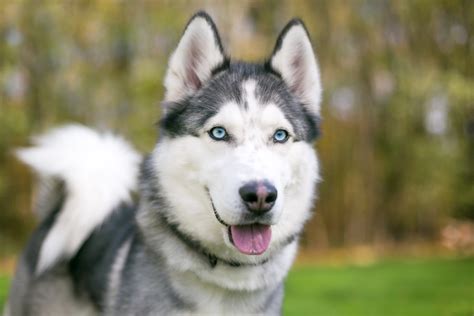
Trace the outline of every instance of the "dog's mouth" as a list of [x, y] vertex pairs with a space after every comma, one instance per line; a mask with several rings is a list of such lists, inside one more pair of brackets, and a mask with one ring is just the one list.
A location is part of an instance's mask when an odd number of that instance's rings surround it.
[[217, 221], [228, 228], [228, 238], [238, 251], [247, 255], [259, 255], [264, 253], [268, 249], [271, 239], [272, 233], [270, 225], [256, 223], [241, 225], [229, 225], [222, 219], [216, 209], [208, 188], [207, 191], [208, 193], [215, 217], [216, 217]]
[[251, 224], [249, 225], [232, 225], [228, 227], [228, 232], [230, 241], [241, 253], [249, 255], [259, 255], [263, 253], [268, 249], [271, 239], [271, 225], [255, 224]]

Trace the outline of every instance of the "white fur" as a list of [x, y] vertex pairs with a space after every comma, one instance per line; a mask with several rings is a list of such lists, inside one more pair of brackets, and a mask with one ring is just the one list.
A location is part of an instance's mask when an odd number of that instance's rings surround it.
[[18, 150], [18, 156], [45, 178], [53, 177], [61, 179], [66, 183], [67, 197], [60, 212], [42, 245], [36, 270], [38, 275], [50, 267], [59, 260], [71, 257], [79, 248], [95, 227], [101, 224], [118, 204], [130, 200], [130, 191], [136, 189], [137, 183], [138, 168], [141, 157], [131, 146], [122, 139], [111, 134], [101, 134], [85, 127], [78, 125], [71, 125], [56, 129], [40, 137], [34, 139], [35, 147]]
[[[183, 231], [194, 237], [215, 253], [225, 259], [251, 263], [259, 262], [271, 256], [279, 256], [279, 245], [290, 236], [300, 231], [310, 214], [315, 184], [318, 179], [319, 165], [312, 146], [304, 142], [294, 142], [290, 139], [286, 144], [276, 144], [270, 139], [277, 128], [285, 128], [292, 134], [292, 127], [281, 110], [274, 104], [259, 104], [255, 96], [255, 82], [251, 80], [244, 82], [245, 100], [248, 105], [247, 109], [233, 103], [224, 104], [217, 114], [203, 126], [200, 137], [188, 136], [171, 139], [163, 139], [152, 154], [164, 196], [173, 210], [171, 216]], [[278, 189], [278, 198], [273, 208], [272, 238], [269, 249], [263, 255], [251, 256], [241, 254], [229, 241], [227, 228], [216, 220], [210, 200], [210, 195], [220, 216], [227, 224], [234, 225], [239, 224], [239, 218], [244, 209], [238, 192], [243, 183], [265, 179], [269, 181]], [[226, 267], [218, 267], [208, 271], [196, 263], [198, 256], [193, 260], [174, 260], [183, 256], [187, 249], [179, 249], [179, 242], [162, 246], [171, 265], [181, 271], [193, 271], [202, 280], [233, 290], [256, 290], [280, 281], [287, 273], [294, 256], [282, 253], [282, 259], [273, 261], [273, 265], [264, 265], [265, 269], [253, 268], [242, 268], [231, 273]], [[211, 139], [207, 132], [214, 126], [223, 126], [233, 137], [233, 143], [217, 142]], [[175, 253], [183, 253], [179, 257]]]
[[299, 23], [292, 26], [283, 37], [282, 44], [279, 50], [275, 52], [271, 59], [271, 66], [279, 72], [288, 85], [292, 90], [294, 94], [298, 96], [305, 106], [316, 115], [320, 113], [321, 87], [319, 68], [311, 45], [310, 40], [302, 24]]
[[197, 16], [188, 25], [176, 49], [170, 59], [168, 69], [165, 78], [165, 86], [166, 90], [165, 101], [177, 101], [195, 92], [199, 89], [202, 84], [211, 77], [211, 71], [224, 61], [224, 57], [218, 45], [219, 40], [208, 21], [204, 17]]

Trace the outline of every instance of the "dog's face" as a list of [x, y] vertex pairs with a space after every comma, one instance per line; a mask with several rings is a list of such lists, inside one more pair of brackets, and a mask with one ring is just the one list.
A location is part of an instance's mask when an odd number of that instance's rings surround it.
[[309, 215], [319, 168], [311, 143], [317, 135], [317, 126], [319, 114], [320, 88], [319, 71], [310, 42], [303, 24], [296, 20], [290, 22], [280, 35], [273, 53], [266, 64], [231, 63], [225, 56], [216, 27], [207, 15], [199, 14], [191, 19], [170, 62], [165, 82], [166, 94], [162, 123], [162, 137], [153, 155], [159, 189], [170, 208], [166, 216], [191, 238], [221, 256], [235, 260], [256, 261], [278, 249], [300, 232]]

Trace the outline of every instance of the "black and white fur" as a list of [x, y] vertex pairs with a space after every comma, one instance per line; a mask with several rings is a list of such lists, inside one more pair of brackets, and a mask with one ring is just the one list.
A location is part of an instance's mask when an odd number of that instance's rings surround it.
[[[163, 315], [187, 313], [239, 314], [246, 313], [280, 314], [283, 296], [283, 281], [296, 254], [298, 237], [311, 212], [315, 186], [320, 169], [311, 143], [318, 135], [321, 89], [319, 70], [306, 29], [300, 20], [294, 19], [284, 28], [268, 61], [262, 64], [229, 61], [224, 51], [216, 26], [206, 13], [199, 12], [190, 20], [178, 45], [170, 60], [165, 80], [166, 93], [161, 124], [161, 136], [154, 151], [144, 159], [121, 138], [105, 133], [99, 133], [78, 125], [59, 128], [36, 139], [34, 147], [18, 151], [20, 158], [34, 168], [47, 185], [42, 188], [39, 209], [41, 223], [33, 235], [19, 263], [6, 310], [6, 315]], [[229, 231], [232, 225], [251, 225], [255, 223], [271, 226], [271, 241], [264, 254], [246, 255], [237, 249]], [[278, 197], [268, 213], [255, 215], [246, 209], [239, 194], [239, 187], [252, 181], [267, 181], [278, 191]], [[213, 140], [208, 133], [215, 126], [223, 126], [230, 136], [224, 141]], [[276, 129], [285, 129], [290, 136], [284, 144], [273, 141], [272, 136]], [[136, 204], [131, 195], [138, 196]]]

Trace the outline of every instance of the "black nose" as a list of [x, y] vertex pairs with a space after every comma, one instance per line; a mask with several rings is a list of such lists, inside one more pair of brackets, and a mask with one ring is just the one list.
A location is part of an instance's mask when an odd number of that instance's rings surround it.
[[253, 181], [246, 184], [239, 189], [239, 193], [241, 197], [248, 209], [250, 211], [257, 214], [262, 214], [270, 211], [274, 204], [277, 198], [277, 191], [275, 187], [267, 181]]

